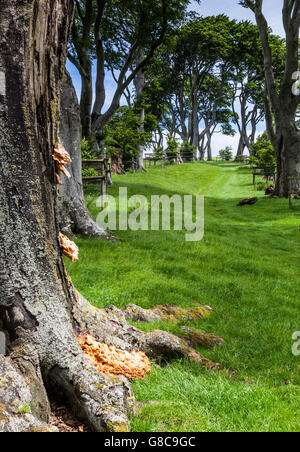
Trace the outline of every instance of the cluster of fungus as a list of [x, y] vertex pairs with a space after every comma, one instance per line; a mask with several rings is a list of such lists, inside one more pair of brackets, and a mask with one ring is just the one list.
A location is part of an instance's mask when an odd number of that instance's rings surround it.
[[[86, 356], [98, 370], [100, 372], [107, 375], [123, 375], [130, 379], [145, 379], [148, 372], [151, 372], [151, 363], [145, 354], [140, 351], [127, 352], [105, 344], [97, 342], [95, 338], [87, 334], [77, 336], [79, 344]], [[58, 173], [61, 172], [68, 178], [72, 177], [65, 167], [71, 160], [70, 155], [59, 141], [55, 148], [53, 158], [56, 164], [56, 174], [57, 184], [62, 184], [61, 180]], [[59, 239], [63, 254], [68, 257], [74, 262], [79, 260], [79, 250], [75, 243], [70, 240], [66, 235], [59, 233]]]
[[74, 262], [79, 260], [79, 249], [75, 243], [71, 241], [68, 237], [63, 234], [60, 233], [59, 237], [60, 239], [60, 244], [62, 248], [63, 254], [68, 257]]
[[70, 156], [69, 154], [64, 147], [59, 141], [54, 151], [53, 158], [56, 164], [56, 168], [57, 170], [56, 174], [57, 184], [62, 185], [62, 182], [59, 176], [58, 172], [62, 172], [69, 180], [71, 176], [65, 166], [70, 162], [72, 161]]
[[87, 357], [100, 372], [107, 375], [123, 375], [129, 379], [145, 379], [148, 372], [151, 372], [151, 364], [147, 356], [141, 351], [135, 351], [129, 352], [117, 349], [116, 347], [97, 342], [95, 338], [87, 334], [77, 336], [80, 346]]
[[[57, 184], [62, 185], [62, 182], [60, 178], [58, 173], [61, 172], [69, 179], [72, 177], [66, 168], [67, 164], [72, 161], [69, 154], [59, 140], [54, 150], [53, 156], [56, 166], [56, 178]], [[74, 262], [79, 260], [79, 250], [75, 243], [71, 241], [68, 237], [60, 233], [59, 236], [60, 244], [64, 255], [70, 258]]]

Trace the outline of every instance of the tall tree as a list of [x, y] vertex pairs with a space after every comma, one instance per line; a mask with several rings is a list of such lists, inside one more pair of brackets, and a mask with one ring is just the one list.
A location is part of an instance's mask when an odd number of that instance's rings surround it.
[[[134, 84], [137, 98], [138, 102], [140, 97], [142, 97], [145, 86], [145, 76], [144, 71], [142, 68], [136, 75], [134, 80]], [[144, 167], [143, 159], [144, 153], [144, 147], [142, 143], [138, 144], [137, 168], [139, 170], [146, 171]], [[144, 125], [145, 121], [145, 108], [142, 106], [140, 110], [140, 122], [139, 131], [143, 134], [145, 127]], [[140, 65], [144, 59], [144, 51], [141, 47], [137, 51], [136, 62], [136, 66]]]
[[[121, 311], [112, 306], [102, 310], [95, 309], [75, 291], [65, 269], [62, 252], [76, 260], [77, 247], [59, 234], [57, 210], [57, 173], [67, 159], [65, 152], [58, 147], [60, 100], [64, 72], [68, 35], [72, 18], [73, 2], [69, 0], [23, 0], [1, 0], [0, 33], [0, 231], [0, 328], [7, 338], [6, 356], [0, 356], [1, 377], [9, 384], [0, 385], [0, 402], [1, 406], [0, 431], [52, 431], [48, 424], [50, 412], [48, 397], [49, 392], [58, 401], [67, 402], [76, 415], [86, 421], [96, 431], [129, 431], [129, 415], [133, 415], [135, 402], [128, 380], [121, 376], [105, 376], [87, 359], [77, 341], [76, 332], [90, 332], [99, 342], [128, 351], [145, 350], [160, 355], [189, 357], [205, 367], [216, 369], [221, 367], [200, 356], [190, 345], [188, 341], [165, 332], [144, 333], [126, 322], [126, 319], [160, 320], [164, 314], [148, 313], [135, 306]], [[201, 318], [210, 310], [196, 308], [195, 318]], [[30, 407], [31, 413], [19, 412], [25, 405]], [[58, 165], [53, 159], [63, 157]]]
[[265, 109], [268, 132], [272, 143], [276, 151], [277, 163], [277, 176], [275, 193], [280, 196], [288, 196], [289, 188], [289, 177], [300, 177], [300, 132], [297, 126], [296, 119], [296, 114], [300, 101], [300, 93], [293, 91], [293, 85], [295, 82], [294, 76], [298, 70], [299, 55], [300, 2], [297, 0], [283, 0], [282, 19], [285, 31], [286, 40], [285, 67], [282, 83], [278, 84], [274, 73], [274, 54], [270, 42], [270, 36], [268, 23], [263, 11], [263, 0], [244, 0], [239, 3], [254, 12], [260, 36], [264, 57], [265, 83], [266, 83], [265, 100]]
[[68, 72], [66, 71], [63, 85], [63, 89], [61, 103], [61, 114], [60, 139], [62, 144], [70, 155], [71, 161], [66, 168], [72, 177], [61, 176], [62, 183], [59, 187], [59, 222], [61, 231], [70, 236], [72, 233], [84, 235], [88, 237], [97, 237], [109, 240], [111, 237], [108, 232], [99, 227], [90, 215], [86, 206], [83, 192], [82, 171], [82, 153], [81, 149], [82, 137], [82, 130], [79, 105], [75, 89], [73, 85], [72, 80]]
[[[32, 413], [35, 417], [17, 414], [13, 402], [6, 408], [10, 415], [6, 422], [0, 422], [5, 431], [32, 430], [40, 420], [49, 421], [49, 403], [44, 389], [44, 382], [48, 391], [54, 388], [56, 396], [61, 393], [67, 399], [74, 411], [88, 421], [96, 431], [121, 429], [128, 430], [127, 409], [131, 392], [125, 380], [118, 379], [114, 382], [98, 372], [85, 357], [76, 339], [72, 314], [75, 304], [76, 296], [64, 267], [59, 239], [57, 212], [55, 165], [53, 154], [58, 138], [59, 101], [64, 71], [68, 36], [72, 16], [73, 2], [69, 0], [25, 0], [1, 0], [0, 35], [0, 228], [1, 235], [0, 250], [0, 326], [8, 338], [10, 357], [1, 360], [1, 376], [10, 380], [12, 362], [18, 368], [17, 391], [11, 384], [0, 388], [0, 404], [7, 399], [7, 392], [13, 394], [16, 400], [25, 390], [27, 403], [32, 405]], [[28, 386], [22, 383], [22, 377]]]
[[[75, 18], [71, 38], [68, 57], [79, 71], [82, 79], [81, 112], [84, 136], [89, 138], [92, 133], [101, 131], [119, 107], [122, 95], [134, 80], [137, 75], [141, 73], [150, 62], [156, 50], [162, 43], [169, 30], [180, 18], [190, 0], [120, 0], [96, 0], [77, 0], [75, 7]], [[116, 88], [111, 102], [107, 110], [103, 110], [106, 98], [105, 83], [106, 69], [111, 70], [116, 78]], [[92, 62], [96, 58], [97, 68], [97, 79], [95, 89], [95, 101], [92, 107], [93, 88], [92, 83]], [[136, 54], [139, 49], [143, 49], [144, 55], [136, 64]]]
[[[194, 146], [196, 155], [201, 141], [214, 127], [218, 109], [228, 94], [228, 78], [236, 63], [235, 56], [239, 33], [238, 24], [222, 14], [215, 17], [205, 17], [187, 22], [175, 35], [168, 46], [162, 49], [161, 60], [167, 62], [167, 72], [163, 86], [169, 94], [166, 98], [166, 108], [164, 116], [164, 122], [179, 135], [183, 141], [189, 141], [190, 145]], [[210, 98], [210, 115], [205, 114], [207, 121], [203, 130], [200, 130], [201, 121], [205, 123], [203, 104], [206, 95]], [[207, 84], [208, 79], [215, 80], [213, 84]]]

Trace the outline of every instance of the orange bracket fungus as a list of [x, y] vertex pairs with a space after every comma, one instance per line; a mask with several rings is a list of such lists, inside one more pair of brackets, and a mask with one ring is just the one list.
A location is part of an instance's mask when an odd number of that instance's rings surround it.
[[97, 342], [95, 338], [87, 334], [78, 335], [78, 341], [84, 353], [87, 357], [100, 372], [109, 375], [115, 374], [118, 375], [122, 375], [130, 379], [145, 379], [147, 373], [151, 371], [151, 364], [147, 356], [142, 351], [135, 351], [129, 352], [117, 349], [116, 347]]
[[[68, 163], [72, 161], [70, 156], [69, 154], [61, 143], [59, 142], [54, 151], [53, 158], [54, 159], [56, 164], [56, 168], [58, 172], [60, 171], [70, 180], [71, 176], [67, 169], [65, 167]], [[62, 184], [61, 180], [57, 172], [56, 175], [57, 182], [60, 186]]]
[[75, 243], [71, 241], [68, 237], [60, 233], [59, 237], [60, 239], [60, 244], [62, 248], [63, 252], [64, 255], [68, 257], [74, 262], [79, 260], [79, 250]]

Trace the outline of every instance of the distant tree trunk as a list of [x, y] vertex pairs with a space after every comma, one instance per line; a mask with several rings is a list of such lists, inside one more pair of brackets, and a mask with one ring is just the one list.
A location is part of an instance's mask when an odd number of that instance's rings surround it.
[[241, 133], [240, 138], [238, 148], [235, 159], [235, 161], [240, 161], [242, 156], [244, 155], [245, 147], [246, 147], [244, 142], [244, 138], [242, 134]]
[[212, 161], [212, 145], [211, 147], [212, 138], [211, 131], [209, 130], [206, 135], [207, 137], [207, 151], [208, 161]]
[[[269, 42], [269, 28], [265, 17], [262, 11], [263, 5], [263, 0], [256, 0], [252, 6], [246, 5], [254, 11], [264, 54], [264, 62], [266, 89], [265, 103], [268, 132], [272, 143], [276, 151], [277, 163], [277, 176], [275, 194], [281, 197], [287, 197], [289, 190], [289, 177], [300, 177], [300, 132], [297, 127], [296, 122], [296, 113], [300, 100], [300, 94], [293, 90], [293, 85], [295, 81], [293, 76], [298, 70], [299, 31], [300, 23], [300, 1], [294, 1], [284, 0], [282, 14], [286, 37], [286, 59], [285, 70], [283, 80], [278, 90], [273, 68], [273, 58], [272, 49]], [[272, 122], [272, 116], [273, 112], [276, 129], [274, 130]]]
[[[23, 376], [15, 377], [14, 385], [0, 386], [1, 415], [4, 408], [7, 413], [6, 421], [0, 416], [0, 431], [34, 431], [39, 419], [48, 422], [49, 406], [44, 386], [57, 397], [63, 397], [80, 417], [87, 420], [94, 430], [127, 431], [129, 427], [127, 412], [132, 394], [128, 384], [124, 378], [111, 379], [103, 375], [87, 360], [78, 344], [74, 330], [75, 323], [72, 314], [76, 296], [65, 270], [59, 240], [59, 231], [57, 219], [55, 164], [52, 156], [57, 142], [60, 105], [59, 99], [61, 91], [68, 36], [72, 17], [73, 4], [72, 0], [25, 0], [1, 0], [0, 35], [0, 231], [0, 327], [7, 334], [10, 357], [0, 359], [1, 377], [8, 378], [9, 366], [18, 366]], [[21, 378], [26, 380], [32, 391], [26, 395], [27, 404], [31, 406], [32, 415], [18, 414], [12, 402], [6, 407], [6, 400], [18, 400], [19, 395], [25, 391]]]
[[192, 93], [193, 98], [192, 105], [192, 143], [191, 143], [195, 150], [195, 155], [199, 154], [198, 153], [199, 139], [199, 125], [198, 104], [198, 85], [199, 81], [198, 78], [198, 74], [194, 74], [193, 79], [193, 86], [192, 90], [193, 94]]
[[121, 151], [120, 151], [111, 155], [111, 170], [112, 174], [119, 175], [125, 175], [126, 173], [126, 172], [123, 165], [123, 155]]
[[81, 95], [80, 106], [80, 111], [82, 127], [82, 134], [85, 139], [90, 139], [91, 135], [91, 118], [92, 96], [92, 71], [91, 66], [89, 62], [87, 62], [87, 69], [86, 67], [85, 75], [81, 77], [82, 83]]
[[200, 140], [199, 148], [200, 160], [203, 161], [205, 160], [205, 155], [207, 148], [207, 144], [206, 135], [203, 135], [201, 139]]
[[70, 179], [64, 176], [60, 176], [63, 184], [59, 187], [59, 222], [61, 231], [70, 236], [72, 233], [84, 235], [88, 237], [99, 237], [109, 239], [110, 235], [106, 231], [99, 227], [91, 217], [85, 204], [82, 180], [82, 158], [81, 149], [82, 133], [80, 113], [76, 92], [71, 79], [70, 75], [66, 73], [63, 86], [63, 91], [61, 103], [62, 109], [61, 117], [60, 136], [61, 142], [72, 158], [72, 162], [68, 166], [68, 170], [71, 175]]
[[[145, 78], [144, 71], [143, 69], [139, 71], [135, 77], [134, 82], [137, 98], [142, 96], [145, 84]], [[144, 145], [138, 145], [137, 169], [137, 170], [146, 171], [144, 165], [143, 159], [144, 153]], [[145, 121], [145, 110], [143, 107], [140, 112], [140, 120], [141, 124], [139, 128], [139, 132], [143, 133], [145, 129], [144, 123]], [[144, 58], [144, 52], [142, 48], [137, 51], [136, 66], [139, 66], [143, 62]]]

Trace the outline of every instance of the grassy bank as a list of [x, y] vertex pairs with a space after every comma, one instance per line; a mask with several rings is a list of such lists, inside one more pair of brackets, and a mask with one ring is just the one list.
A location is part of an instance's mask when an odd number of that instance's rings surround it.
[[[131, 302], [147, 308], [160, 304], [174, 304], [186, 307], [199, 303], [211, 305], [217, 311], [210, 318], [192, 325], [225, 338], [226, 345], [212, 350], [198, 348], [206, 357], [236, 371], [235, 376], [207, 371], [188, 361], [176, 360], [164, 367], [154, 363], [152, 373], [146, 380], [132, 383], [138, 401], [154, 400], [158, 403], [142, 408], [132, 424], [133, 431], [298, 431], [300, 426], [299, 384], [300, 380], [300, 357], [294, 357], [291, 352], [293, 332], [300, 331], [299, 298], [300, 202], [295, 200], [295, 209], [290, 212], [287, 200], [266, 198], [262, 192], [257, 192], [251, 184], [252, 178], [249, 170], [234, 164], [203, 163], [152, 169], [145, 173], [114, 177], [114, 186], [110, 188], [110, 194], [117, 196], [120, 186], [127, 186], [129, 195], [142, 194], [148, 197], [154, 194], [205, 194], [205, 238], [199, 243], [185, 243], [185, 232], [135, 232], [129, 231], [117, 232], [120, 243], [107, 243], [97, 240], [75, 239], [80, 248], [80, 262], [66, 265], [78, 290], [96, 306], [101, 307], [111, 304], [122, 307]], [[95, 205], [97, 187], [89, 187], [85, 194], [91, 212], [96, 217], [98, 210]], [[237, 207], [239, 199], [258, 195], [259, 201], [255, 206]], [[140, 325], [144, 329], [160, 328], [172, 331], [179, 327], [161, 324]]]

